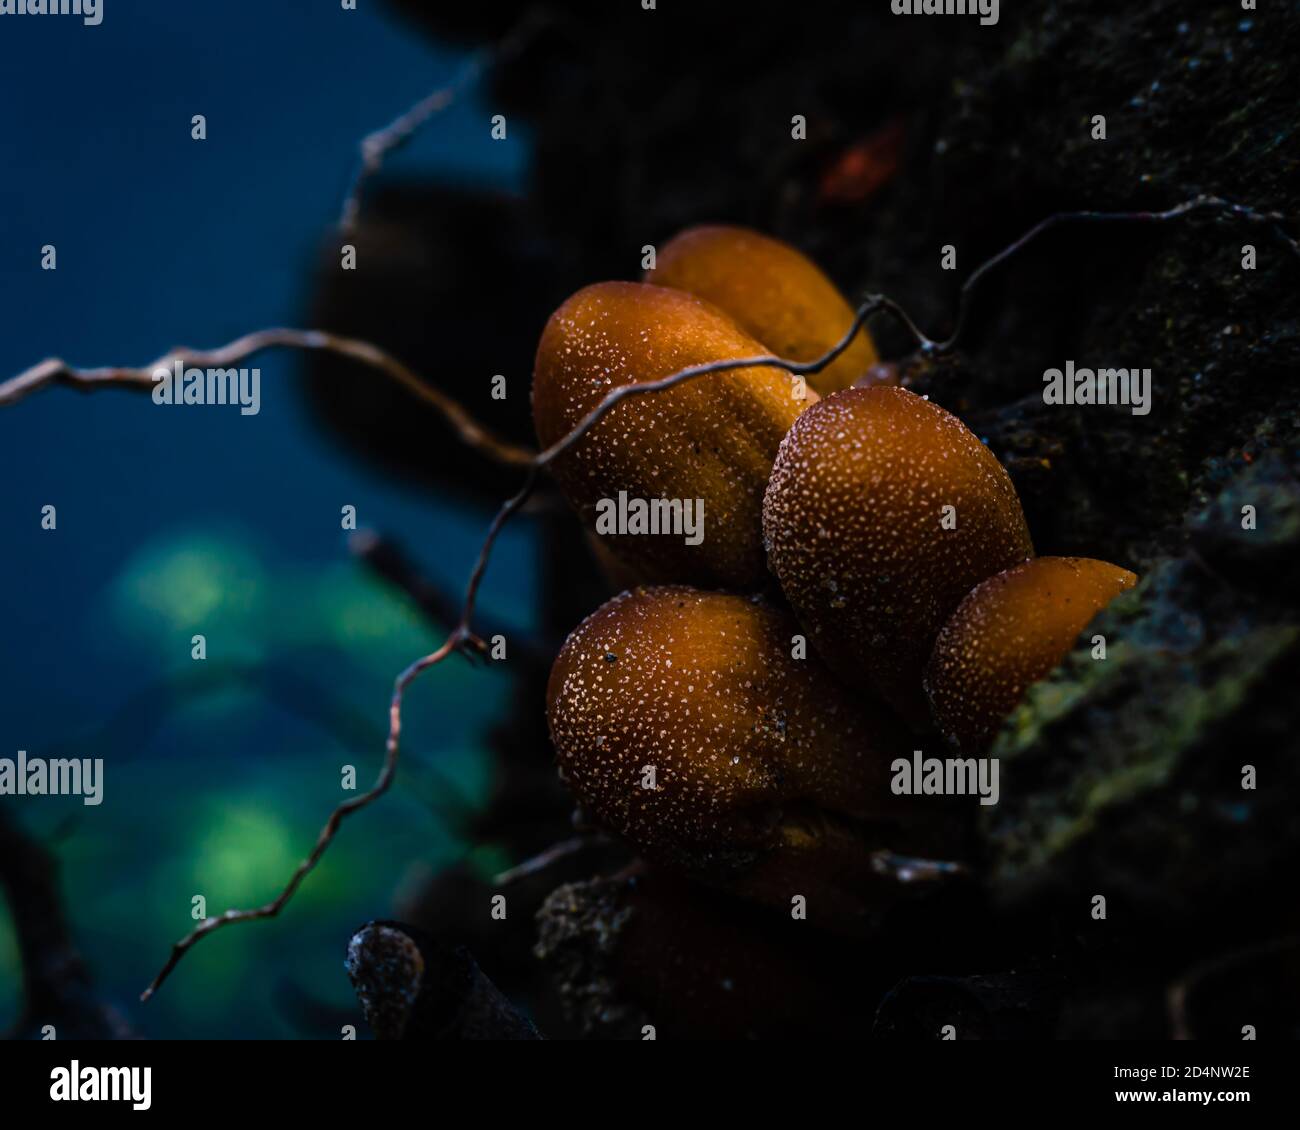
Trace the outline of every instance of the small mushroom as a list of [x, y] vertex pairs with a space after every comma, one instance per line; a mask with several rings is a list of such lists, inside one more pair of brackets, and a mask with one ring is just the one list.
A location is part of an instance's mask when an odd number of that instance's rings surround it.
[[[760, 530], [762, 498], [778, 445], [798, 413], [817, 397], [779, 367], [758, 367], [704, 375], [663, 391], [626, 397], [551, 465], [557, 482], [586, 525], [642, 579], [738, 588], [759, 586], [766, 576]], [[682, 369], [712, 361], [772, 355], [716, 308], [682, 291], [638, 283], [609, 282], [586, 287], [564, 303], [547, 322], [537, 353], [533, 389], [534, 418], [539, 442], [546, 447], [562, 439], [614, 389], [667, 377]], [[597, 507], [618, 500], [621, 491], [630, 500], [691, 504], [703, 526], [700, 544], [688, 544], [681, 531], [650, 533], [599, 530]]]
[[981, 754], [987, 749], [1001, 724], [1031, 684], [1043, 678], [1064, 659], [1089, 621], [1116, 596], [1137, 584], [1135, 573], [1099, 560], [1071, 557], [1040, 557], [1001, 572], [975, 587], [962, 601], [939, 633], [923, 679], [936, 724], [948, 741], [965, 754]]
[[[854, 311], [834, 284], [809, 257], [785, 242], [740, 226], [710, 225], [693, 227], [680, 233], [658, 252], [655, 268], [646, 272], [646, 281], [686, 291], [713, 303], [780, 358], [809, 362], [825, 354], [843, 338], [854, 320]], [[865, 327], [858, 332], [843, 353], [821, 371], [808, 377], [808, 384], [823, 396], [852, 385], [877, 363], [877, 353]]]
[[760, 600], [676, 586], [633, 589], [606, 603], [572, 632], [555, 662], [548, 688], [548, 720], [561, 772], [582, 807], [632, 843], [644, 856], [765, 903], [790, 908], [792, 897], [802, 894], [821, 921], [852, 925], [868, 920], [884, 882], [873, 869], [870, 853], [875, 849], [928, 847], [926, 822], [946, 821], [943, 811], [891, 792], [891, 761], [910, 752], [907, 735], [884, 707], [845, 692], [812, 654], [803, 655], [797, 624], [786, 610]]

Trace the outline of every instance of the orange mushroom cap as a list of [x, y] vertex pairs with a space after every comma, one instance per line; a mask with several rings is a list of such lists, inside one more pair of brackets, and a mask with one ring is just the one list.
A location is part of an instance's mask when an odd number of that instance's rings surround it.
[[1071, 557], [1040, 557], [1005, 570], [972, 589], [940, 631], [923, 678], [936, 724], [949, 742], [964, 753], [981, 754], [1030, 685], [1044, 677], [1064, 659], [1085, 627], [1114, 597], [1137, 584], [1135, 573], [1099, 560]]
[[[687, 291], [716, 305], [777, 356], [793, 361], [811, 361], [825, 354], [841, 340], [853, 322], [855, 312], [831, 280], [805, 254], [786, 243], [743, 227], [711, 225], [694, 227], [681, 232], [657, 253], [655, 268], [646, 272], [646, 281]], [[825, 369], [808, 377], [808, 384], [823, 396], [850, 386], [878, 361], [870, 335], [863, 327], [845, 350]]]
[[[791, 375], [777, 367], [756, 367], [705, 375], [663, 391], [628, 397], [611, 409], [585, 436], [551, 465], [557, 482], [590, 530], [596, 527], [596, 504], [624, 492], [636, 499], [703, 500], [705, 530], [702, 544], [688, 546], [679, 535], [604, 534], [611, 549], [647, 580], [686, 581], [720, 587], [757, 587], [766, 575], [760, 532], [762, 497], [779, 442], [800, 411], [817, 396], [809, 390], [801, 400]], [[682, 291], [630, 282], [608, 282], [586, 287], [567, 300], [549, 319], [538, 347], [533, 386], [534, 419], [539, 442], [547, 447], [565, 436], [616, 387], [654, 381], [691, 366], [718, 360], [768, 356], [772, 354], [716, 308]]]
[[[845, 692], [813, 656], [793, 658], [799, 626], [786, 610], [754, 598], [666, 586], [631, 590], [606, 603], [570, 634], [552, 669], [547, 696], [549, 725], [561, 772], [577, 799], [606, 826], [630, 840], [646, 857], [716, 880], [752, 897], [788, 907], [792, 894], [818, 892], [822, 909], [834, 904], [850, 918], [870, 882], [869, 847], [898, 847], [908, 835], [914, 801], [890, 792], [891, 761], [910, 752], [907, 735], [884, 709]], [[887, 842], [870, 844], [869, 830]]]

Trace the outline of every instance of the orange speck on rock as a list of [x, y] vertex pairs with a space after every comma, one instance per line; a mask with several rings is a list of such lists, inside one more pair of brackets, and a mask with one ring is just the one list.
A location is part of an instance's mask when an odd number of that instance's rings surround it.
[[858, 204], [866, 201], [895, 176], [899, 168], [905, 132], [902, 119], [895, 119], [842, 151], [821, 177], [819, 196], [823, 202], [833, 204]]

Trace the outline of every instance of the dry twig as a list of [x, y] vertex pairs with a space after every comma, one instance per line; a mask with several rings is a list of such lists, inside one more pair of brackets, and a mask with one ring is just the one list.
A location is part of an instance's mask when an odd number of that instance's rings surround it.
[[63, 384], [86, 391], [109, 387], [125, 387], [145, 391], [156, 387], [154, 373], [161, 370], [170, 372], [178, 362], [182, 368], [228, 368], [270, 349], [281, 348], [329, 352], [349, 357], [386, 374], [420, 399], [432, 406], [450, 423], [464, 443], [490, 457], [508, 465], [528, 465], [533, 457], [530, 451], [500, 439], [479, 424], [455, 399], [425, 382], [405, 364], [371, 343], [322, 331], [275, 327], [252, 332], [216, 349], [202, 350], [178, 346], [141, 369], [117, 366], [79, 369], [58, 358], [48, 359], [0, 384], [0, 406], [11, 405], [46, 385]]
[[339, 228], [345, 236], [353, 230], [360, 213], [365, 184], [381, 167], [388, 154], [405, 145], [417, 131], [433, 117], [450, 107], [462, 93], [490, 67], [508, 61], [520, 52], [536, 33], [550, 21], [543, 9], [529, 12], [494, 48], [477, 51], [469, 58], [451, 83], [432, 92], [405, 111], [386, 126], [367, 135], [360, 143], [360, 160], [345, 198], [339, 220]]
[[496, 875], [493, 880], [495, 886], [506, 886], [546, 870], [555, 864], [576, 854], [591, 846], [605, 843], [605, 837], [594, 834], [579, 834], [552, 845], [524, 861]]

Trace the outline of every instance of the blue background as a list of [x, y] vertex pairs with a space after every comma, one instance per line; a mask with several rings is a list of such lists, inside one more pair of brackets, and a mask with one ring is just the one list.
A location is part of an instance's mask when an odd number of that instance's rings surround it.
[[[441, 636], [348, 556], [339, 508], [356, 505], [360, 524], [399, 536], [428, 572], [461, 590], [488, 516], [379, 477], [311, 424], [294, 377], [300, 357], [262, 354], [262, 410], [252, 418], [222, 407], [160, 408], [139, 392], [46, 390], [0, 413], [0, 755], [103, 757], [105, 802], [96, 809], [71, 798], [0, 798], [62, 859], [68, 910], [97, 982], [146, 1036], [338, 1035], [327, 1023], [305, 1027], [281, 1006], [285, 987], [309, 993], [324, 1017], [354, 1008], [341, 957], [350, 926], [392, 912], [393, 900], [434, 869], [461, 857], [489, 872], [505, 862], [491, 846], [462, 843], [457, 822], [484, 802], [491, 774], [480, 736], [504, 702], [505, 679], [456, 661], [429, 674], [412, 691], [405, 732], [405, 764], [394, 792], [351, 821], [281, 919], [229, 928], [202, 942], [148, 1006], [134, 1000], [191, 922], [191, 897], [205, 895], [209, 914], [273, 897], [339, 798], [341, 766], [352, 763], [364, 788], [379, 767], [392, 676]], [[305, 324], [311, 265], [332, 232], [362, 137], [456, 74], [465, 57], [417, 34], [371, 0], [348, 12], [334, 0], [226, 0], [216, 3], [103, 0], [103, 24], [87, 28], [76, 17], [0, 16], [0, 378], [56, 354], [77, 365], [144, 364], [176, 345], [215, 346], [261, 326]], [[475, 88], [389, 161], [384, 174], [521, 191], [527, 172], [527, 137], [491, 141], [488, 108]], [[526, 526], [507, 533], [485, 587], [485, 610], [525, 625], [533, 620]], [[19, 1008], [17, 952], [7, 914], [0, 914], [0, 1026]], [[192, 634], [207, 636], [206, 663], [190, 659]], [[207, 116], [207, 141], [191, 140], [191, 116]], [[40, 530], [43, 505], [57, 506], [57, 531]], [[57, 246], [57, 271], [41, 270], [42, 245]]]

